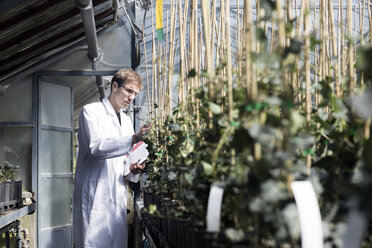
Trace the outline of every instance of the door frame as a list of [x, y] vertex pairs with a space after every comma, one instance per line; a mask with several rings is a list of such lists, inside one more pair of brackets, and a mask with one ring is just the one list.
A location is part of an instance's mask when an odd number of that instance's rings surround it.
[[[74, 123], [74, 87], [73, 83], [59, 82], [56, 80], [53, 82], [46, 80], [44, 82], [71, 87], [71, 128], [66, 128], [50, 126], [45, 126], [41, 124], [41, 113], [40, 109], [41, 105], [41, 80], [43, 76], [57, 77], [66, 76], [112, 76], [118, 70], [107, 70], [103, 71], [89, 70], [40, 70], [32, 74], [32, 95], [33, 93], [32, 102], [33, 106], [32, 109], [32, 117], [35, 124], [36, 128], [33, 128], [32, 135], [32, 188], [36, 202], [36, 207], [37, 221], [36, 225], [37, 229], [36, 235], [37, 239], [37, 246], [40, 247], [41, 243], [41, 215], [38, 214], [39, 205], [38, 201], [39, 197], [39, 184], [41, 177], [41, 172], [39, 168], [39, 145], [41, 133], [41, 130], [47, 130], [71, 132], [71, 174], [61, 175], [65, 177], [71, 177], [71, 194], [73, 191], [73, 157]], [[71, 244], [71, 248], [73, 245], [73, 236], [72, 223], [71, 226], [72, 233]], [[61, 227], [51, 228], [52, 231], [57, 231], [61, 229]], [[71, 203], [72, 201], [72, 193], [71, 195]]]

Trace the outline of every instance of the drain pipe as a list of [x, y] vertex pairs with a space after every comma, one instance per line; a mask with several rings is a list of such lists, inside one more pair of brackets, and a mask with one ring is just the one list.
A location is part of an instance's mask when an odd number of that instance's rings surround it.
[[[93, 70], [95, 70], [95, 63], [99, 60], [101, 55], [99, 51], [98, 44], [96, 28], [94, 17], [94, 12], [93, 7], [92, 0], [75, 0], [75, 6], [80, 9], [86, 37], [88, 48], [88, 55], [89, 59], [93, 61]], [[96, 76], [96, 85], [97, 85], [100, 97], [101, 101], [105, 96], [103, 80], [102, 76]]]

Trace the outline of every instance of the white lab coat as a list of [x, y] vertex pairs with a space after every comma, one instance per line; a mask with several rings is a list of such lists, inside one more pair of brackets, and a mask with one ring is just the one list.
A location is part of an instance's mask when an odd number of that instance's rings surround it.
[[109, 100], [106, 98], [101, 102], [93, 103], [85, 106], [80, 113], [78, 137], [79, 143], [79, 150], [75, 177], [73, 201], [73, 226], [75, 247], [126, 248], [127, 246], [127, 240], [126, 203], [127, 199], [126, 180], [137, 182], [139, 177], [131, 173], [129, 169], [129, 163], [125, 156], [129, 150], [134, 132], [132, 123], [129, 117], [121, 112], [121, 126], [115, 112]]

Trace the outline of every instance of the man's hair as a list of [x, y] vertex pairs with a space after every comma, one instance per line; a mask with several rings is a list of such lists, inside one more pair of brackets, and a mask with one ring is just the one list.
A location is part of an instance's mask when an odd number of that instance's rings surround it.
[[143, 85], [142, 84], [142, 79], [140, 75], [132, 69], [131, 68], [127, 68], [125, 69], [121, 69], [114, 74], [111, 81], [111, 92], [112, 90], [112, 86], [113, 82], [118, 82], [116, 83], [120, 86], [124, 84], [132, 83], [139, 87], [139, 89], [142, 89]]

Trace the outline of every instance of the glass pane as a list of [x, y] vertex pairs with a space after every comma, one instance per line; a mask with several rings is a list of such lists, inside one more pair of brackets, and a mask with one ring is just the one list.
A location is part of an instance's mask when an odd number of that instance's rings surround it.
[[20, 166], [20, 169], [18, 171], [19, 175], [15, 175], [23, 181], [23, 189], [31, 192], [32, 164], [32, 127], [0, 127], [0, 163], [3, 164], [3, 161], [7, 161], [12, 164], [16, 166]]
[[0, 122], [21, 121], [32, 121], [32, 83], [30, 78], [30, 81], [18, 81], [14, 83], [5, 91], [4, 95], [0, 96]]
[[71, 93], [71, 88], [65, 86], [49, 83], [43, 82], [41, 85], [41, 124], [46, 125], [62, 127], [71, 128], [71, 108], [72, 110], [71, 102], [72, 98]]
[[59, 226], [67, 225], [72, 223], [72, 204], [71, 195], [72, 189], [71, 182], [72, 178], [43, 178], [40, 180], [39, 191], [39, 212], [41, 215], [41, 229], [49, 228]]
[[71, 132], [56, 131], [46, 130], [41, 130], [41, 134], [39, 151], [40, 167], [41, 174], [50, 174], [71, 173], [72, 144], [71, 137]]
[[70, 228], [66, 228], [62, 229], [53, 231], [45, 231], [41, 233], [40, 244], [40, 248], [51, 248], [49, 247], [58, 248], [66, 248], [71, 247], [72, 241], [72, 229]]

